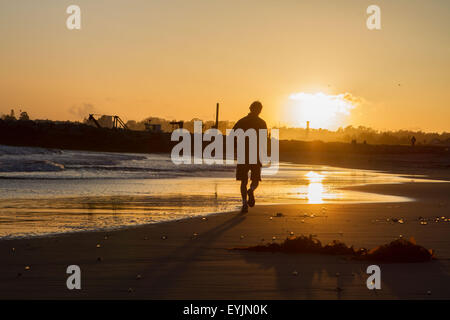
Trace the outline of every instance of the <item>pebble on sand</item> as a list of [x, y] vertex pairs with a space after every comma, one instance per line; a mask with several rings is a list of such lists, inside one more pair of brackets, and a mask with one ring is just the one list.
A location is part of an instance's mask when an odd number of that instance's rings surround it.
[[23, 268], [27, 271], [30, 271], [31, 269], [31, 267], [29, 266], [25, 266], [25, 268]]
[[299, 273], [297, 271], [293, 271], [292, 274], [294, 276], [298, 276]]
[[163, 240], [166, 240], [168, 238], [166, 237], [168, 236], [165, 235], [161, 236], [162, 241]]
[[96, 247], [99, 248], [101, 247], [101, 244], [97, 244]]
[[142, 277], [139, 273], [136, 277], [137, 280], [141, 279]]

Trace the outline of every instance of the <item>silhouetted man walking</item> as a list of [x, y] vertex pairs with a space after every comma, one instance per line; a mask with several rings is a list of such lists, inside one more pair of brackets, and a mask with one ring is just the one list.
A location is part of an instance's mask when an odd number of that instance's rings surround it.
[[[250, 139], [245, 141], [245, 164], [237, 164], [236, 173], [236, 180], [241, 180], [241, 187], [240, 187], [242, 199], [242, 208], [241, 213], [248, 213], [248, 206], [253, 207], [255, 204], [254, 192], [261, 180], [261, 169], [262, 165], [259, 156], [259, 129], [268, 129], [265, 121], [259, 117], [262, 109], [262, 105], [260, 101], [255, 101], [250, 106], [250, 113], [245, 117], [238, 121], [233, 128], [233, 130], [242, 129], [244, 132], [249, 129], [255, 129], [257, 136], [256, 146], [257, 154], [256, 158], [257, 160], [256, 164], [251, 164], [249, 160], [249, 143], [251, 143]], [[250, 187], [247, 191], [248, 177], [249, 170], [251, 172], [250, 176], [251, 182]]]

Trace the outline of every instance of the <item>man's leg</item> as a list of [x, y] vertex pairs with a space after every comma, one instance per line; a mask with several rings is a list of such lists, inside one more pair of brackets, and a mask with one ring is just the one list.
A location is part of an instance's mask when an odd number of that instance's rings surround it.
[[253, 166], [252, 170], [251, 171], [251, 182], [250, 187], [247, 192], [248, 196], [248, 206], [252, 207], [255, 205], [255, 201], [254, 192], [256, 189], [258, 187], [261, 175], [261, 167], [259, 166]]
[[259, 183], [259, 181], [257, 180], [252, 180], [250, 185], [250, 189], [249, 190], [253, 191], [258, 187]]
[[254, 192], [257, 187], [259, 183], [259, 181], [257, 180], [252, 180], [250, 186], [250, 187], [247, 192], [248, 196], [248, 205], [251, 207], [253, 207], [255, 204]]
[[241, 181], [241, 186], [240, 186], [242, 201], [242, 208], [241, 212], [245, 213], [246, 212], [248, 211], [247, 198], [247, 189], [248, 179], [244, 179], [242, 180]]

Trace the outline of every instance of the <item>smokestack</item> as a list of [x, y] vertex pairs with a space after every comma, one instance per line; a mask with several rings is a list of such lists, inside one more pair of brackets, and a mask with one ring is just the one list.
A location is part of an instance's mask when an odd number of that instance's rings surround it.
[[219, 115], [219, 103], [216, 103], [216, 118], [215, 125], [215, 129], [218, 129]]

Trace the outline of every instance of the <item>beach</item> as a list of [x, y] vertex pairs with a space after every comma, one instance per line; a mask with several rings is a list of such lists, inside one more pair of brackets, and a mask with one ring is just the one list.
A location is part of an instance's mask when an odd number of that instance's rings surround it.
[[[82, 232], [62, 235], [0, 241], [0, 298], [5, 299], [397, 299], [450, 299], [450, 243], [448, 222], [434, 222], [435, 217], [450, 216], [448, 198], [450, 183], [412, 183], [359, 186], [351, 189], [414, 198], [412, 202], [390, 203], [302, 204], [276, 205], [257, 205], [244, 215], [232, 212], [127, 228], [115, 231]], [[400, 237], [414, 237], [418, 244], [436, 251], [436, 260], [423, 263], [381, 263], [382, 290], [368, 290], [366, 284], [366, 268], [374, 262], [355, 261], [339, 256], [250, 252], [230, 249], [283, 240], [292, 233], [296, 235], [314, 235], [324, 243], [337, 239], [353, 246], [370, 248], [387, 243]], [[66, 286], [66, 270], [69, 265], [78, 265], [81, 269], [81, 290], [68, 290]], [[429, 219], [427, 226], [419, 223], [419, 217]], [[393, 222], [392, 218], [403, 218], [404, 223]]]
[[[304, 307], [313, 301], [312, 316], [328, 310], [337, 315], [367, 315], [338, 300], [405, 300], [415, 300], [407, 306], [395, 307], [399, 313], [436, 310], [436, 305], [424, 307], [414, 301], [450, 299], [450, 63], [449, 55], [450, 0], [412, 1], [178, 1], [72, 1], [38, 1], [2, 1], [0, 15], [1, 48], [0, 59], [0, 300], [6, 300], [9, 309], [24, 300], [68, 301], [97, 300], [113, 300], [114, 306], [96, 308], [104, 317], [107, 310], [117, 313], [121, 299], [136, 306], [145, 299], [143, 315], [181, 318], [262, 317], [278, 319], [283, 310], [289, 317], [306, 315]], [[40, 313], [33, 308], [16, 308], [13, 312], [25, 310]], [[45, 313], [53, 312], [53, 306], [45, 306]], [[126, 309], [129, 317], [135, 306]], [[329, 309], [324, 301], [333, 300]]]

